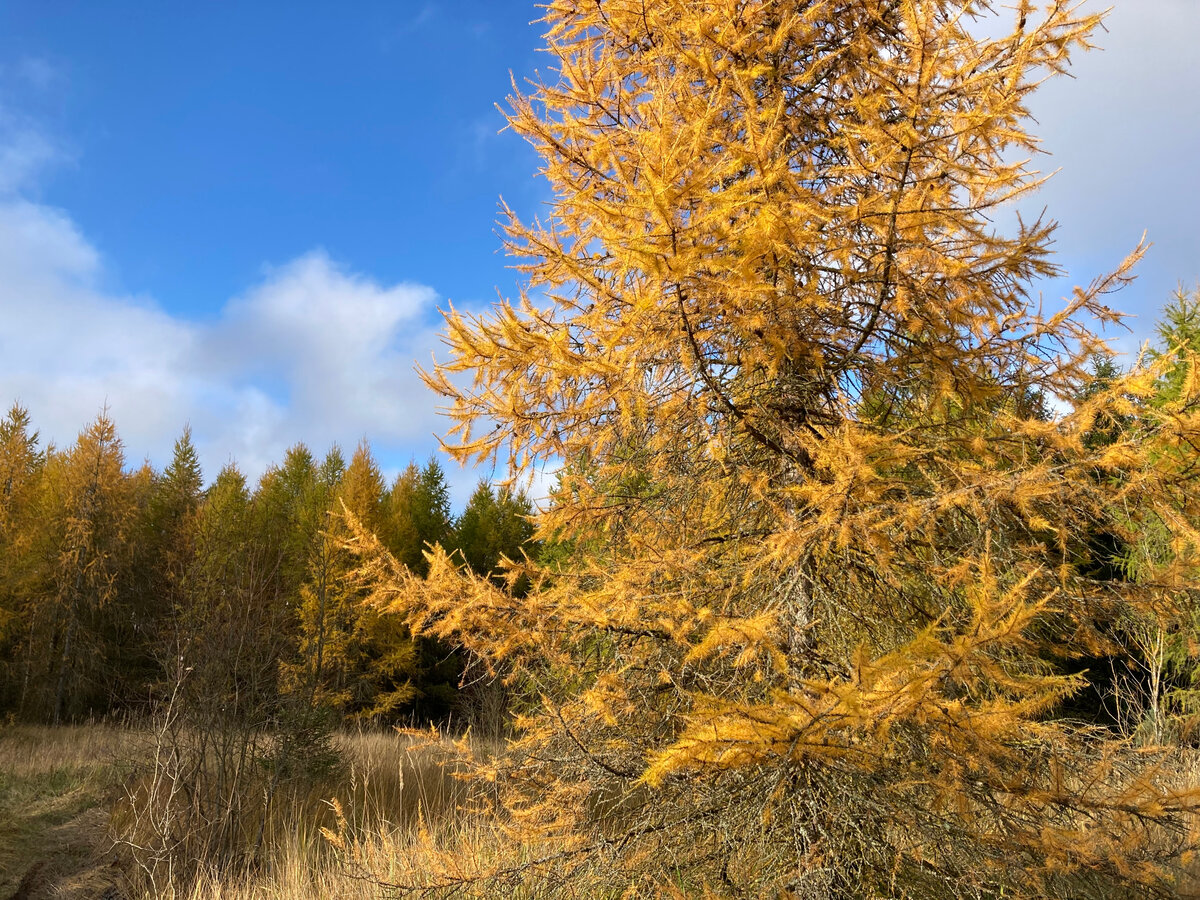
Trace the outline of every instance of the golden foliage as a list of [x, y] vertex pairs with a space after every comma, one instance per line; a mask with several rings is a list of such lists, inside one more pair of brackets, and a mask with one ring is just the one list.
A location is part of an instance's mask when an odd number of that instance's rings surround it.
[[[993, 212], [1042, 183], [1029, 164], [1028, 95], [1043, 78], [1065, 71], [1069, 52], [1085, 48], [1100, 19], [1068, 3], [1018, 3], [1014, 28], [993, 40], [976, 37], [980, 0], [656, 0], [551, 0], [545, 22], [558, 77], [512, 99], [511, 126], [538, 149], [555, 197], [545, 222], [508, 221], [509, 243], [529, 281], [526, 294], [481, 316], [447, 313], [448, 360], [425, 378], [449, 403], [451, 451], [464, 460], [507, 454], [513, 469], [564, 462], [556, 495], [537, 523], [551, 562], [510, 561], [509, 573], [534, 585], [524, 598], [462, 570], [436, 547], [422, 583], [361, 534], [376, 601], [403, 615], [415, 634], [434, 634], [498, 662], [535, 697], [510, 760], [490, 772], [510, 786], [513, 822], [576, 841], [618, 826], [625, 835], [688, 834], [673, 869], [724, 879], [749, 835], [767, 829], [776, 854], [762, 864], [780, 892], [821, 871], [831, 896], [1042, 896], [1060, 889], [1110, 895], [1121, 885], [1168, 895], [1197, 795], [1170, 787], [1152, 752], [1134, 754], [1121, 736], [1058, 717], [1057, 705], [1084, 683], [1065, 664], [1086, 654], [1123, 654], [1112, 623], [1132, 610], [1177, 619], [1194, 599], [1195, 503], [1178, 491], [1184, 464], [1153, 449], [1196, 429], [1194, 413], [1141, 408], [1157, 376], [1144, 368], [1081, 401], [1091, 357], [1106, 348], [1095, 327], [1120, 321], [1105, 296], [1128, 281], [1142, 250], [1046, 315], [1031, 297], [1032, 282], [1060, 272], [1048, 256], [1053, 224], [1019, 222], [1010, 235], [993, 226]], [[1168, 566], [1139, 582], [1095, 577], [1089, 533], [1130, 537], [1150, 522], [1170, 530], [1178, 548]], [[1097, 449], [1086, 438], [1097, 418], [1137, 407], [1143, 423]], [[580, 797], [618, 796], [620, 815], [589, 817]]]

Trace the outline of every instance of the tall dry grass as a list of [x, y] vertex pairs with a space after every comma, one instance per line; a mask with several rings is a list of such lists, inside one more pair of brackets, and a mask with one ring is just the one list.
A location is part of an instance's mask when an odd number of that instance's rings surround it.
[[[111, 815], [110, 836], [122, 849], [130, 900], [226, 898], [232, 900], [316, 900], [331, 897], [364, 900], [409, 896], [539, 900], [554, 897], [632, 897], [629, 885], [645, 872], [645, 897], [722, 895], [712, 884], [671, 881], [671, 858], [695, 849], [648, 837], [636, 847], [564, 845], [512, 834], [488, 783], [455, 777], [465, 768], [461, 747], [446, 739], [388, 732], [342, 733], [334, 743], [345, 765], [325, 778], [294, 781], [276, 792], [269, 806], [261, 804], [270, 773], [251, 767], [239, 787], [247, 794], [237, 806], [236, 832], [247, 847], [263, 836], [255, 864], [229, 867], [228, 860], [203, 855], [214, 849], [205, 839], [204, 825], [189, 808], [146, 809], [146, 780], [153, 770], [156, 742], [152, 731], [102, 726], [24, 730], [0, 743], [0, 765], [27, 772], [84, 771], [95, 765], [110, 787], [123, 780], [124, 792]], [[190, 864], [147, 872], [136, 855], [164, 825], [192, 839], [178, 849], [197, 854]], [[581, 801], [598, 822], [612, 823], [611, 802], [592, 794]], [[751, 885], [761, 848], [745, 848], [745, 872], [734, 873], [740, 883]], [[159, 785], [178, 799], [187, 799], [190, 785]], [[474, 744], [471, 753], [486, 756], [502, 751], [500, 746]], [[156, 824], [147, 820], [151, 812], [161, 817]]]
[[169, 747], [149, 737], [143, 757], [147, 763], [129, 782], [112, 818], [112, 834], [138, 893], [147, 897], [267, 896], [276, 897], [327, 897], [336, 882], [335, 896], [382, 896], [391, 866], [383, 863], [402, 846], [437, 845], [472, 820], [472, 810], [495, 806], [487, 788], [458, 778], [462, 765], [460, 752], [450, 740], [386, 732], [360, 732], [336, 734], [333, 744], [343, 764], [318, 776], [304, 775], [275, 783], [274, 774], [266, 767], [249, 765], [238, 771], [221, 790], [237, 792], [218, 807], [195, 803], [201, 789], [211, 791], [215, 770], [178, 751], [179, 734]]
[[35, 778], [59, 772], [93, 773], [106, 778], [110, 777], [113, 767], [126, 765], [133, 757], [140, 742], [136, 732], [127, 727], [113, 724], [85, 724], [53, 727], [49, 726], [13, 725], [0, 728], [0, 771], [18, 778]]
[[[315, 900], [332, 897], [365, 900], [410, 896], [494, 899], [506, 898], [629, 897], [629, 869], [646, 861], [616, 848], [586, 848], [530, 839], [510, 831], [493, 786], [480, 780], [459, 778], [466, 767], [461, 746], [445, 738], [389, 733], [338, 734], [335, 744], [345, 763], [336, 778], [295, 785], [279, 794], [267, 814], [266, 837], [259, 864], [239, 869], [204, 863], [178, 877], [140, 880], [138, 900], [162, 897], [172, 900]], [[670, 896], [661, 878], [647, 885], [647, 896]], [[469, 751], [476, 758], [500, 751], [498, 745], [473, 745]], [[657, 853], [661, 864], [672, 849], [645, 844], [640, 856]], [[680, 896], [702, 896], [704, 885], [680, 886]], [[262, 824], [255, 813], [245, 825], [245, 833], [252, 833]]]
[[[571, 846], [531, 842], [508, 833], [504, 819], [479, 806], [459, 782], [445, 783], [443, 761], [455, 753], [450, 745], [410, 747], [385, 735], [345, 737], [346, 752], [357, 755], [356, 769], [368, 782], [342, 785], [341, 800], [322, 803], [318, 828], [312, 818], [288, 835], [281, 833], [272, 848], [271, 868], [234, 879], [211, 872], [171, 895], [172, 900], [314, 900], [333, 897], [349, 900], [381, 900], [398, 897], [545, 900], [550, 898], [723, 897], [829, 897], [821, 870], [781, 881], [767, 874], [789, 850], [770, 829], [734, 828], [740, 851], [720, 870], [698, 875], [693, 865], [705, 852], [699, 833], [691, 843], [683, 836], [646, 833], [632, 846], [598, 841]], [[1177, 767], [1162, 776], [1182, 790], [1200, 783], [1200, 757], [1194, 751], [1180, 752]], [[1200, 896], [1189, 866], [1182, 865], [1177, 886], [1179, 896]], [[746, 818], [754, 811], [730, 809], [730, 816]], [[1132, 894], [1115, 891], [1105, 898], [1132, 898]], [[1090, 896], [1082, 889], [1058, 896]]]
[[[326, 778], [297, 782], [279, 791], [263, 817], [252, 803], [240, 808], [249, 816], [239, 827], [247, 836], [264, 835], [258, 864], [237, 870], [201, 859], [185, 876], [153, 882], [133, 877], [129, 900], [316, 900], [326, 898], [373, 900], [398, 897], [524, 898], [531, 900], [555, 897], [788, 896], [779, 886], [761, 879], [771, 856], [781, 851], [764, 828], [761, 843], [750, 839], [736, 856], [733, 868], [712, 877], [675, 876], [704, 848], [666, 835], [647, 834], [635, 845], [604, 844], [603, 838], [625, 830], [604, 826], [606, 804], [594, 796], [600, 840], [590, 845], [563, 846], [512, 835], [487, 785], [455, 777], [464, 766], [460, 748], [449, 740], [383, 732], [337, 734], [335, 744], [345, 766]], [[58, 728], [10, 728], [0, 731], [0, 772], [73, 791], [82, 782], [111, 788], [125, 778], [127, 804], [149, 760], [144, 756], [151, 743], [144, 730], [94, 725]], [[1200, 755], [1181, 750], [1174, 766], [1161, 776], [1184, 790], [1200, 782]], [[118, 805], [112, 817], [112, 837], [129, 840], [131, 811]], [[1181, 871], [1180, 895], [1195, 895], [1196, 881]], [[498, 747], [474, 748], [477, 753], [497, 753]]]

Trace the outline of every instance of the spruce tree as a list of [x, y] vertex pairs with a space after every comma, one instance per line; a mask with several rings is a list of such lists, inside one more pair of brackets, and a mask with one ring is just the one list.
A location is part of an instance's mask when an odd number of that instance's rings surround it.
[[444, 543], [453, 529], [448, 488], [442, 468], [432, 455], [423, 468], [418, 468], [415, 463], [410, 463], [393, 484], [388, 500], [391, 537], [394, 542], [393, 548], [397, 558], [418, 575], [424, 575], [428, 568], [424, 555], [429, 546]]
[[1152, 351], [1152, 358], [1170, 360], [1170, 367], [1160, 375], [1156, 399], [1159, 404], [1168, 404], [1179, 400], [1187, 390], [1197, 392], [1197, 385], [1188, 381], [1194, 369], [1196, 356], [1200, 353], [1200, 286], [1189, 292], [1179, 288], [1164, 309], [1155, 328], [1161, 346]]

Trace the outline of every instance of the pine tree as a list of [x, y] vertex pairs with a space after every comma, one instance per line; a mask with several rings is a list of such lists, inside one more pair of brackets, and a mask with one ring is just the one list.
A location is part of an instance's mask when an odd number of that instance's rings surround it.
[[337, 636], [330, 653], [331, 663], [336, 665], [335, 686], [340, 708], [347, 715], [359, 714], [371, 705], [378, 690], [371, 668], [381, 655], [372, 644], [378, 614], [365, 603], [365, 591], [351, 579], [355, 561], [345, 545], [351, 534], [344, 513], [349, 512], [365, 527], [377, 533], [383, 524], [386, 487], [378, 465], [365, 439], [358, 445], [339, 488], [330, 520], [330, 532], [336, 542], [338, 555], [336, 578], [342, 603], [336, 614]]
[[364, 440], [357, 447], [340, 485], [339, 500], [365, 527], [377, 533], [383, 526], [386, 488], [380, 468], [371, 451], [369, 444]]
[[[380, 589], [410, 625], [519, 668], [543, 697], [507, 770], [512, 818], [574, 849], [632, 847], [615, 868], [633, 884], [723, 883], [746, 894], [857, 897], [1169, 896], [1197, 798], [1145, 753], [1062, 716], [1062, 703], [1083, 684], [1060, 665], [1081, 654], [1131, 655], [1112, 623], [1130, 613], [1178, 620], [1194, 596], [1200, 537], [1178, 509], [1182, 471], [1149, 446], [1195, 439], [1196, 411], [1177, 408], [1100, 448], [1084, 440], [1101, 412], [1129, 413], [1153, 391], [1154, 373], [1139, 369], [1063, 413], [1089, 381], [1090, 360], [1107, 349], [1087, 323], [1117, 321], [1103, 295], [1126, 282], [1139, 253], [1044, 316], [1031, 285], [1060, 271], [1050, 257], [1052, 222], [1020, 222], [1008, 234], [992, 225], [991, 212], [1041, 183], [1020, 155], [1037, 151], [1025, 104], [1042, 77], [1062, 73], [1100, 21], [1067, 4], [1017, 3], [1017, 24], [999, 38], [979, 39], [972, 20], [990, 7], [974, 0], [551, 2], [545, 19], [557, 78], [514, 100], [510, 124], [539, 150], [555, 196], [545, 223], [508, 222], [509, 247], [524, 259], [529, 294], [481, 316], [447, 315], [450, 359], [427, 379], [452, 404], [454, 454], [463, 461], [506, 454], [512, 466], [570, 461], [556, 505], [540, 518], [539, 535], [567, 537], [576, 551], [552, 572], [526, 566], [534, 588], [521, 599], [436, 551], [424, 582], [373, 547]], [[1084, 572], [1087, 534], [1130, 536], [1153, 520], [1171, 532], [1174, 552], [1149, 585]], [[615, 798], [620, 818], [595, 821], [586, 796]]]
[[269, 469], [262, 477], [254, 493], [253, 509], [257, 518], [255, 529], [266, 543], [277, 553], [280, 561], [279, 582], [280, 594], [291, 605], [305, 576], [310, 545], [321, 526], [324, 512], [310, 501], [319, 490], [318, 463], [305, 445], [297, 443], [287, 451], [281, 465]]
[[[1194, 649], [1200, 629], [1200, 610], [1193, 608], [1190, 614], [1174, 622], [1155, 613], [1127, 615], [1122, 623], [1128, 645], [1136, 650], [1136, 658], [1122, 670], [1109, 663], [1108, 668], [1114, 675], [1110, 704], [1138, 726], [1139, 739], [1162, 740], [1165, 736], [1184, 743], [1196, 739], [1196, 713], [1200, 708], [1200, 674]], [[1170, 421], [1186, 420], [1200, 405], [1200, 384], [1196, 380], [1196, 364], [1200, 357], [1200, 287], [1188, 293], [1180, 287], [1165, 306], [1155, 328], [1160, 343], [1148, 352], [1156, 377], [1153, 393], [1141, 403], [1129, 403], [1124, 414], [1106, 412], [1097, 417], [1093, 430], [1111, 443], [1113, 433], [1153, 425], [1154, 416], [1148, 415], [1147, 406], [1164, 412]], [[1120, 570], [1122, 576], [1142, 585], [1152, 585], [1178, 552], [1177, 536], [1169, 525], [1148, 515], [1131, 539], [1121, 540], [1102, 534], [1098, 556]], [[1200, 443], [1183, 428], [1169, 428], [1154, 450], [1159, 465], [1188, 479], [1200, 460]], [[1175, 502], [1173, 511], [1194, 529], [1199, 523], [1189, 502]], [[1097, 369], [1097, 383], [1114, 377], [1113, 369]]]
[[202, 496], [203, 478], [199, 457], [191, 438], [191, 429], [188, 425], [174, 444], [172, 458], [159, 481], [155, 502], [161, 511], [158, 517], [163, 519], [162, 527], [167, 530], [177, 526], [180, 522], [197, 511]]
[[532, 505], [526, 496], [502, 487], [498, 494], [487, 481], [481, 481], [471, 496], [462, 514], [456, 519], [447, 549], [458, 554], [463, 562], [476, 574], [487, 577], [501, 578], [501, 560], [520, 560], [524, 551], [529, 550], [533, 534]]
[[309, 566], [309, 578], [301, 592], [299, 649], [301, 662], [291, 677], [306, 684], [313, 704], [337, 710], [344, 715], [358, 714], [373, 705], [381, 675], [373, 670], [384, 653], [374, 646], [377, 615], [363, 604], [363, 589], [352, 579], [353, 558], [344, 545], [350, 534], [344, 514], [348, 511], [368, 528], [378, 529], [383, 521], [384, 479], [365, 441], [358, 446], [348, 467], [328, 457], [318, 484], [326, 486], [312, 495], [311, 502], [324, 504], [324, 525], [313, 544]]
[[452, 527], [449, 494], [443, 471], [435, 458], [431, 456], [423, 468], [419, 468], [413, 462], [398, 476], [391, 489], [388, 500], [388, 531], [396, 557], [413, 572], [423, 576], [428, 568], [423, 554], [430, 545], [443, 544], [451, 533]]
[[344, 459], [339, 448], [334, 445], [319, 466], [315, 466], [307, 451], [299, 447], [290, 452], [283, 469], [284, 481], [291, 489], [287, 510], [288, 546], [292, 557], [288, 565], [299, 583], [289, 601], [297, 616], [298, 655], [294, 661], [283, 664], [287, 690], [311, 707], [328, 707], [336, 701], [321, 690], [326, 678], [326, 653], [331, 633], [337, 633], [336, 609], [343, 604], [336, 585], [338, 545], [329, 530], [336, 494], [345, 470]]
[[145, 645], [139, 651], [159, 660], [161, 677], [170, 678], [175, 668], [176, 635], [181, 609], [188, 601], [188, 578], [192, 574], [199, 513], [203, 498], [203, 477], [198, 455], [191, 439], [190, 427], [186, 427], [174, 445], [171, 461], [161, 475], [154, 478], [147, 509], [141, 519], [141, 527], [132, 533], [134, 565], [137, 574], [133, 591], [137, 608], [134, 615]]
[[162, 629], [172, 618], [173, 591], [161, 580], [168, 569], [167, 546], [163, 538], [168, 538], [186, 554], [194, 523], [191, 517], [180, 518], [166, 535], [160, 529], [161, 476], [148, 461], [126, 475], [129, 519], [121, 545], [123, 560], [115, 585], [116, 602], [110, 605], [103, 619], [103, 642], [108, 648], [109, 661], [103, 679], [107, 695], [102, 708], [107, 712], [144, 711], [152, 686], [158, 684], [162, 675], [161, 661], [158, 657]]
[[[372, 658], [371, 675], [372, 704], [359, 715], [373, 721], [394, 722], [403, 717], [420, 720], [443, 720], [449, 715], [454, 705], [461, 668], [461, 659], [440, 641], [428, 637], [415, 640], [406, 625], [393, 616], [382, 615], [372, 606], [363, 622]], [[432, 455], [423, 468], [412, 462], [396, 477], [382, 505], [380, 526], [372, 532], [386, 545], [390, 554], [408, 571], [421, 578], [429, 569], [424, 553], [433, 545], [446, 544], [453, 530], [448, 487], [440, 464]]]
[[1180, 288], [1164, 309], [1156, 328], [1161, 347], [1150, 354], [1156, 359], [1170, 360], [1170, 366], [1160, 377], [1156, 398], [1159, 403], [1170, 403], [1179, 400], [1187, 388], [1195, 392], [1196, 386], [1185, 384], [1194, 366], [1195, 355], [1200, 354], [1200, 286], [1189, 293]]
[[12, 523], [19, 516], [24, 495], [44, 460], [45, 454], [39, 448], [39, 433], [30, 429], [31, 420], [28, 411], [18, 403], [14, 403], [7, 415], [0, 423], [0, 528], [4, 529], [5, 536], [10, 535], [14, 527]]
[[204, 495], [196, 514], [192, 552], [181, 584], [172, 632], [164, 643], [164, 668], [168, 677], [187, 672], [184, 705], [196, 726], [218, 735], [235, 723], [263, 724], [273, 714], [278, 678], [278, 658], [292, 643], [283, 606], [275, 600], [277, 558], [257, 530], [259, 524], [243, 474], [231, 463], [222, 469]]

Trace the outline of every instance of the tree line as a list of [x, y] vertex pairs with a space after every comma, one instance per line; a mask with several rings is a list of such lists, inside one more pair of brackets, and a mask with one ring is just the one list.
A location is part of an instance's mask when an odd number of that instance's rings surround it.
[[113, 420], [104, 411], [66, 448], [43, 444], [27, 410], [15, 403], [0, 424], [0, 715], [10, 720], [59, 724], [98, 716], [140, 715], [172, 694], [223, 719], [270, 723], [289, 710], [319, 711], [328, 721], [381, 723], [443, 721], [460, 712], [465, 657], [435, 640], [413, 638], [402, 623], [365, 603], [366, 590], [354, 580], [346, 511], [381, 539], [407, 570], [423, 577], [429, 543], [452, 548], [461, 564], [486, 577], [503, 558], [533, 551], [530, 501], [527, 496], [481, 482], [457, 517], [453, 514], [443, 468], [434, 456], [421, 467], [412, 462], [388, 485], [365, 440], [347, 460], [337, 445], [320, 458], [298, 443], [252, 487], [235, 464], [227, 464], [206, 487], [191, 433], [185, 428], [165, 469], [129, 465]]

